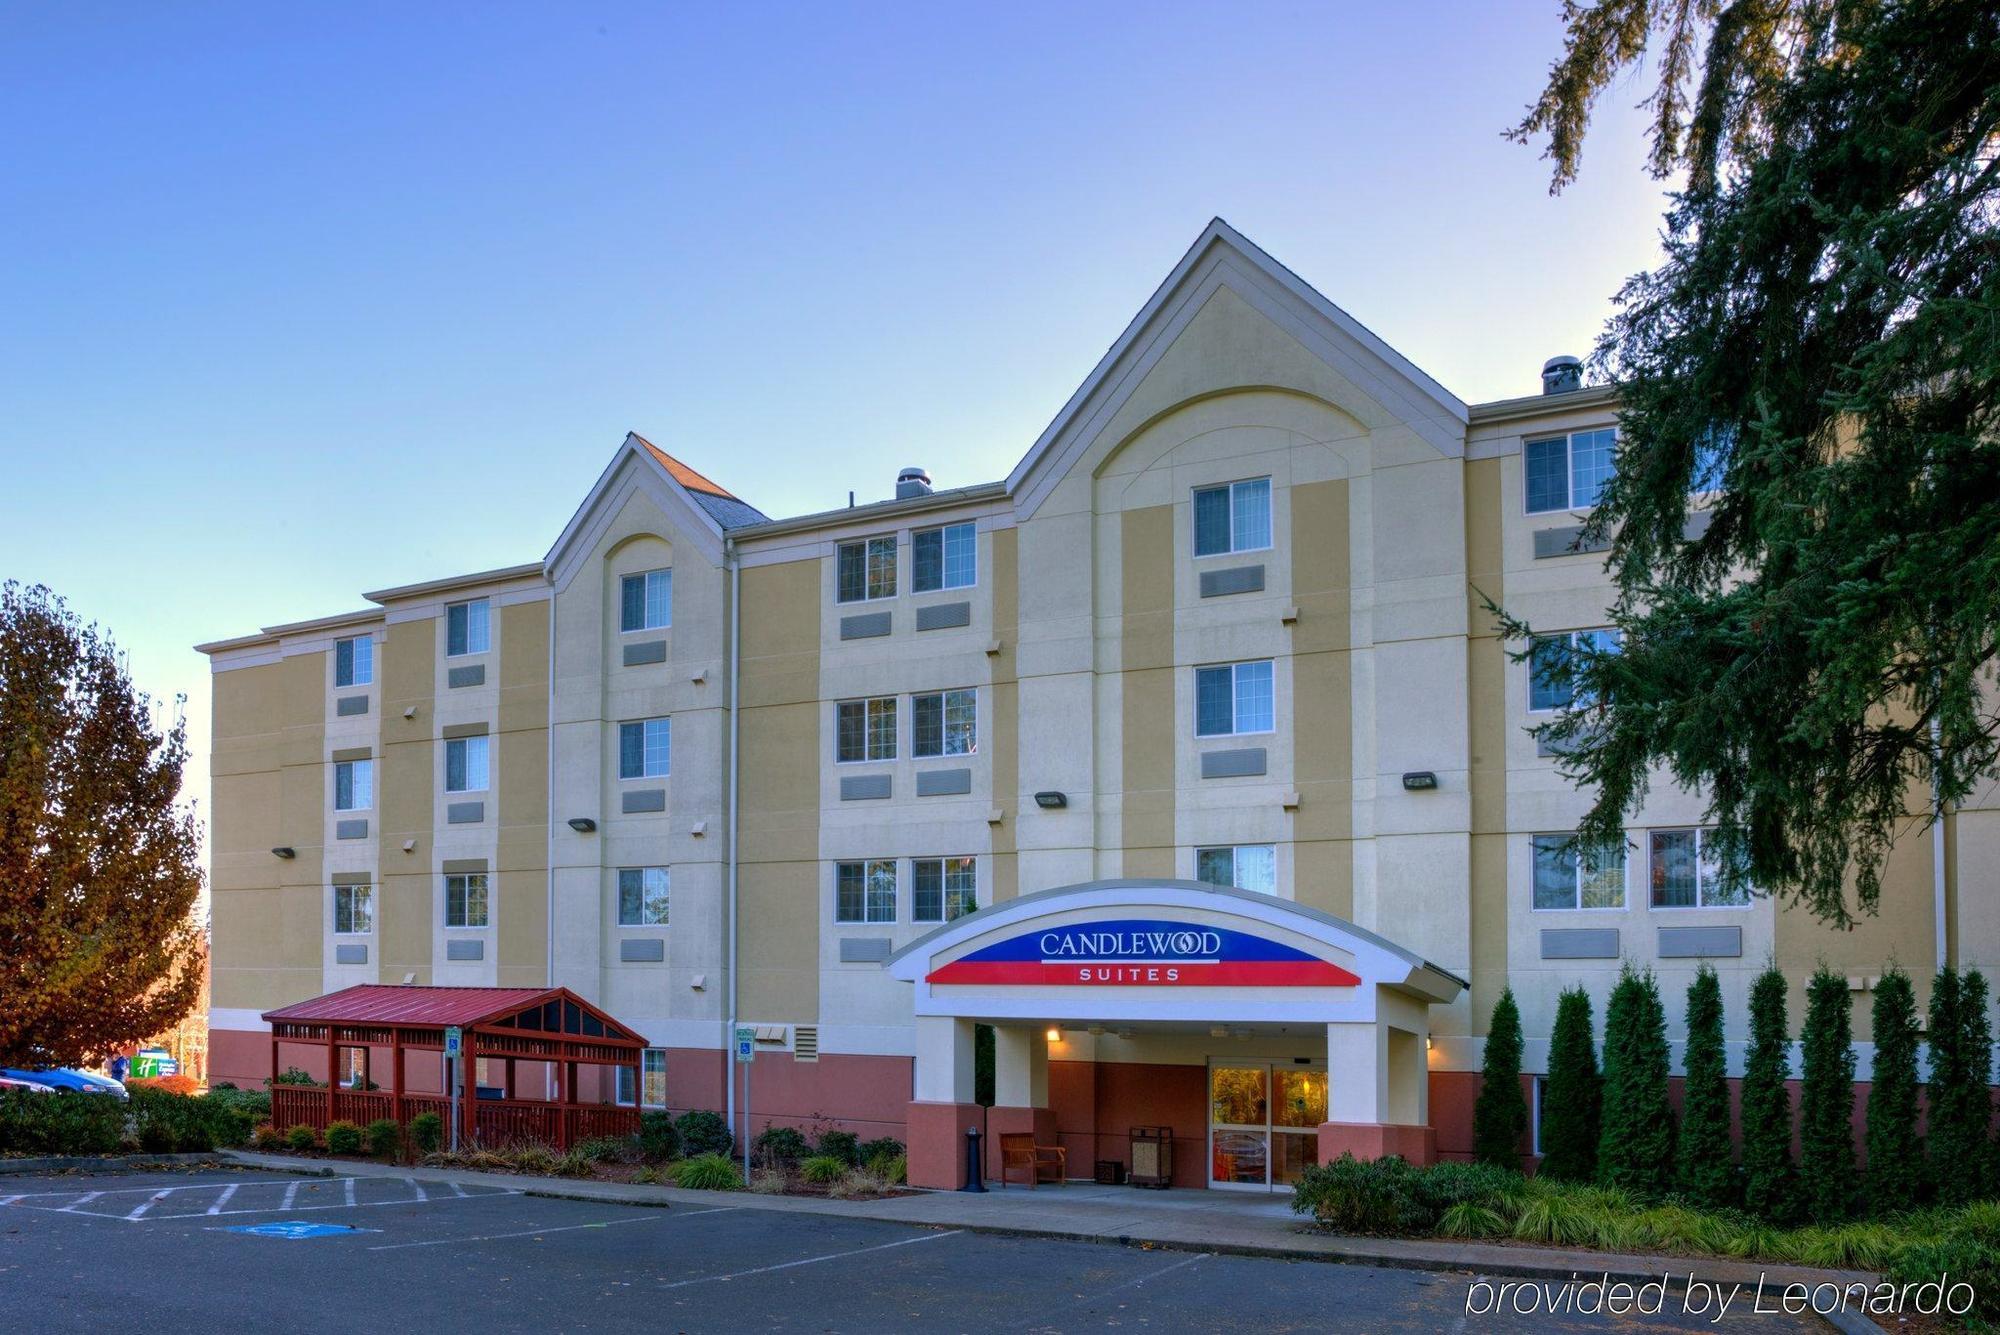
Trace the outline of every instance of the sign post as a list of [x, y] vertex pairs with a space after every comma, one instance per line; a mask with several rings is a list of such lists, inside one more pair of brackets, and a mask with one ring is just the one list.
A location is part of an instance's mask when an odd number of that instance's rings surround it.
[[451, 1153], [456, 1154], [459, 1148], [459, 1135], [460, 1115], [459, 1111], [460, 1081], [459, 1061], [462, 1039], [462, 1032], [460, 1026], [448, 1026], [444, 1033], [444, 1055], [447, 1061], [451, 1122]]
[[751, 1068], [755, 1054], [755, 1028], [748, 1026], [739, 1026], [734, 1031], [734, 1062], [743, 1068], [743, 1103], [744, 1113], [742, 1151], [744, 1182], [747, 1187], [750, 1179], [751, 1137]]

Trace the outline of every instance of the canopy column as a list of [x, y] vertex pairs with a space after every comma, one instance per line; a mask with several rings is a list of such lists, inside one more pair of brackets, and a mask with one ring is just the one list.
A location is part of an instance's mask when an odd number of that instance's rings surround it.
[[989, 1111], [987, 1121], [986, 1172], [997, 1178], [1000, 1165], [1000, 1137], [1004, 1134], [1033, 1134], [1037, 1145], [1058, 1144], [1057, 1120], [1048, 1103], [1048, 1040], [1046, 1026], [1035, 1024], [994, 1025], [994, 1105]]

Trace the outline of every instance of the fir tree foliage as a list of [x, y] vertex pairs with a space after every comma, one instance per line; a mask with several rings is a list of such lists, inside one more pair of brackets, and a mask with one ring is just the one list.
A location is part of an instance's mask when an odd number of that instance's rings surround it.
[[1510, 988], [1504, 990], [1495, 1005], [1485, 1043], [1481, 1089], [1474, 1108], [1474, 1150], [1477, 1161], [1515, 1169], [1520, 1167], [1521, 1142], [1527, 1127], [1527, 1111], [1520, 1084], [1523, 1040], [1518, 1008]]
[[1685, 1071], [1676, 1186], [1681, 1194], [1702, 1205], [1716, 1208], [1735, 1205], [1738, 1193], [1731, 1130], [1731, 1114], [1724, 1041], [1723, 1004], [1719, 978], [1711, 965], [1702, 965], [1687, 993]]
[[1986, 1014], [1987, 984], [1977, 969], [1961, 973], [1947, 965], [1935, 978], [1929, 1014], [1928, 1152], [1933, 1186], [1939, 1204], [1959, 1205], [1985, 1195], [1992, 1151], [1987, 1134], [1992, 1111], [1988, 1081], [1991, 1061], [1991, 1032]]
[[1564, 990], [1559, 999], [1551, 1042], [1549, 1069], [1543, 1085], [1541, 1125], [1542, 1159], [1538, 1173], [1556, 1180], [1586, 1182], [1595, 1178], [1600, 1127], [1601, 1089], [1593, 1031], [1592, 1004], [1588, 992], [1580, 986]]
[[1845, 976], [1822, 964], [1813, 974], [1807, 986], [1807, 1009], [1802, 1033], [1801, 1132], [1800, 1180], [1803, 1210], [1814, 1223], [1831, 1224], [1848, 1218], [1853, 1210], [1857, 1181], [1852, 1128], [1855, 1057], [1851, 1039], [1851, 996]]
[[1669, 1060], [1664, 1011], [1655, 977], [1650, 970], [1640, 972], [1624, 968], [1607, 1004], [1603, 1061], [1603, 1096], [1597, 1172], [1599, 1182], [1646, 1198], [1664, 1195], [1673, 1186], [1675, 1126], [1668, 1094]]
[[1874, 1054], [1870, 1095], [1866, 1113], [1866, 1198], [1871, 1211], [1877, 1215], [1917, 1206], [1923, 1187], [1923, 1150], [1917, 1134], [1917, 1060], [1921, 1031], [1911, 979], [1902, 969], [1892, 966], [1883, 975], [1873, 994], [1872, 1019]]
[[1792, 1109], [1788, 1084], [1787, 981], [1775, 965], [1766, 968], [1753, 983], [1750, 1000], [1750, 1041], [1741, 1093], [1743, 1196], [1746, 1209], [1767, 1220], [1783, 1221], [1791, 1217], [1796, 1179], [1792, 1157]]

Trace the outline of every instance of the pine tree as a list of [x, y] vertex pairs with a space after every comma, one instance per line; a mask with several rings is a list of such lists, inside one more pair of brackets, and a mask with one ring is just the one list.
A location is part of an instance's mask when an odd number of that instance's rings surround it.
[[1852, 1121], [1855, 1057], [1851, 1039], [1851, 998], [1846, 977], [1822, 965], [1813, 974], [1807, 987], [1807, 1010], [1802, 1032], [1801, 1139], [1800, 1179], [1803, 1209], [1815, 1223], [1826, 1224], [1838, 1222], [1852, 1215], [1856, 1185]]
[[1883, 1214], [1916, 1206], [1923, 1187], [1923, 1150], [1917, 1134], [1917, 1055], [1921, 1032], [1910, 978], [1894, 965], [1882, 977], [1874, 993], [1871, 1025], [1875, 1047], [1871, 1091], [1866, 1113], [1866, 1197], [1872, 1213]]
[[1601, 1088], [1592, 1029], [1592, 1007], [1588, 992], [1580, 986], [1565, 990], [1560, 997], [1552, 1036], [1549, 1069], [1543, 1088], [1541, 1132], [1543, 1154], [1539, 1175], [1562, 1181], [1590, 1181], [1595, 1177], [1600, 1126]]
[[1960, 973], [1949, 967], [1939, 971], [1933, 986], [1929, 1024], [1930, 1059], [1928, 1148], [1932, 1181], [1940, 1204], [1961, 1204], [1986, 1194], [1993, 1149], [1989, 1143], [1991, 1032], [1986, 1012], [1987, 984], [1977, 969]]
[[1504, 990], [1495, 1005], [1485, 1044], [1481, 1089], [1474, 1110], [1474, 1153], [1478, 1161], [1516, 1169], [1520, 1168], [1520, 1144], [1527, 1127], [1527, 1111], [1520, 1084], [1523, 1039], [1518, 1008], [1509, 988]]
[[1960, 1028], [1963, 1065], [1962, 1073], [1968, 1141], [1972, 1157], [1966, 1161], [1974, 1179], [1971, 1196], [1982, 1199], [1990, 1195], [1996, 1151], [1990, 1134], [1993, 1119], [1992, 1082], [1993, 1042], [1988, 1007], [1988, 983], [1978, 969], [1965, 969], [1960, 977]]
[[1743, 1175], [1744, 1205], [1753, 1213], [1769, 1220], [1784, 1221], [1791, 1216], [1795, 1182], [1791, 1151], [1792, 1131], [1786, 1008], [1787, 984], [1782, 972], [1771, 965], [1753, 983], [1750, 1002], [1750, 1041], [1742, 1089]]
[[1687, 995], [1687, 1040], [1676, 1188], [1684, 1195], [1705, 1206], [1722, 1207], [1735, 1204], [1738, 1192], [1730, 1129], [1731, 1115], [1724, 1042], [1723, 1006], [1719, 980], [1712, 966], [1702, 965]]
[[1622, 973], [1606, 1008], [1602, 1116], [1598, 1154], [1598, 1181], [1648, 1197], [1663, 1195], [1673, 1182], [1675, 1126], [1668, 1094], [1669, 1063], [1664, 1014], [1656, 981], [1650, 970], [1638, 974], [1628, 966]]

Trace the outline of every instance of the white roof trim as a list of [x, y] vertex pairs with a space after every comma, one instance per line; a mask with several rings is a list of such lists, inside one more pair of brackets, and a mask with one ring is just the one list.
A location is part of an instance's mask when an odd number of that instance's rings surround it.
[[1225, 276], [1236, 280], [1228, 284], [1322, 358], [1396, 412], [1443, 453], [1454, 457], [1462, 453], [1468, 406], [1372, 332], [1218, 217], [1207, 227], [1011, 473], [1006, 482], [1023, 520], [1035, 511], [1100, 428], [1131, 393]]
[[714, 566], [723, 564], [724, 531], [714, 517], [698, 504], [635, 434], [629, 433], [546, 556], [543, 564], [548, 580], [558, 592], [568, 587], [581, 562], [633, 491], [642, 491], [660, 507]]

